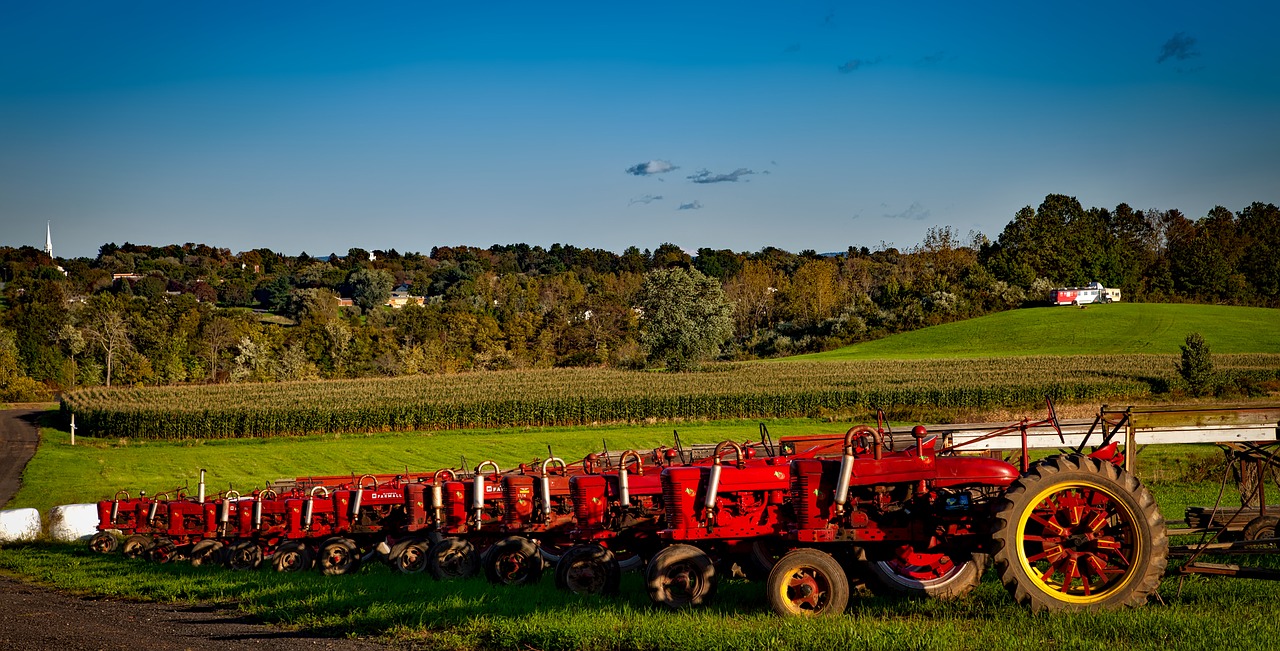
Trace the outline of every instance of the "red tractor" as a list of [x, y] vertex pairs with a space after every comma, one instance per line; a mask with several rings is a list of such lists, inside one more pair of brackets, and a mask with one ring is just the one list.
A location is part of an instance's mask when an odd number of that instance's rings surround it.
[[675, 607], [704, 603], [715, 592], [717, 559], [754, 539], [780, 556], [766, 580], [768, 600], [774, 611], [785, 616], [842, 613], [849, 600], [849, 571], [870, 575], [878, 584], [896, 592], [944, 598], [965, 594], [978, 582], [990, 558], [1013, 597], [1037, 610], [1058, 610], [1138, 604], [1154, 591], [1164, 570], [1167, 547], [1163, 521], [1148, 490], [1112, 462], [1114, 445], [1089, 455], [1059, 455], [1028, 465], [1026, 473], [1001, 460], [939, 453], [937, 440], [920, 427], [913, 429], [914, 444], [901, 451], [886, 450], [880, 431], [858, 426], [846, 433], [840, 460], [796, 459], [789, 462], [786, 482], [770, 483], [759, 469], [719, 464], [711, 469], [670, 468], [663, 473], [664, 492], [675, 499], [668, 502], [666, 539], [676, 542], [655, 556], [645, 572], [650, 593], [655, 602]]

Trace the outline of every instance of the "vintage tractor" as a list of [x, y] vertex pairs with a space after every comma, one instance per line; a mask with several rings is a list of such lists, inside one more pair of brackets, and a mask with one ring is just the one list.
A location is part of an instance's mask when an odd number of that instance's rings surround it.
[[1149, 492], [1135, 478], [1113, 464], [1114, 445], [1089, 455], [1058, 455], [1028, 466], [1025, 474], [1002, 460], [938, 453], [938, 441], [919, 426], [913, 430], [914, 444], [901, 451], [886, 450], [880, 431], [858, 426], [845, 434], [841, 459], [791, 459], [784, 487], [737, 463], [715, 474], [674, 467], [664, 472], [669, 529], [662, 534], [676, 543], [656, 555], [645, 572], [652, 599], [673, 608], [703, 603], [714, 593], [717, 577], [715, 561], [753, 538], [772, 545], [779, 556], [765, 583], [771, 609], [784, 616], [842, 613], [849, 600], [849, 573], [869, 574], [879, 586], [898, 593], [944, 598], [967, 594], [993, 558], [1002, 581], [1018, 601], [1043, 611], [1138, 604], [1154, 591], [1163, 572], [1167, 547], [1162, 519]]

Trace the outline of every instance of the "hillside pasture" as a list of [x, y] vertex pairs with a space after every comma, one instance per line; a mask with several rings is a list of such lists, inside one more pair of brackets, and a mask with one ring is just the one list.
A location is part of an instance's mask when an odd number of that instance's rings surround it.
[[1151, 304], [1117, 303], [1089, 305], [1084, 308], [1066, 306], [1031, 308], [1008, 311], [904, 333], [835, 350], [787, 358], [791, 360], [826, 361], [1092, 355], [1178, 354], [1188, 332], [1202, 333], [1214, 354], [1280, 353], [1280, 309], [1192, 304]]

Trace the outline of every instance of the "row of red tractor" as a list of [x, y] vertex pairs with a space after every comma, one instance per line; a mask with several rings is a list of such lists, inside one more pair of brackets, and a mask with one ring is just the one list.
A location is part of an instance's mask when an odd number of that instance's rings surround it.
[[89, 542], [94, 550], [167, 562], [179, 559], [246, 570], [266, 564], [281, 572], [317, 569], [326, 574], [345, 574], [376, 558], [403, 572], [449, 579], [481, 573], [495, 584], [531, 584], [552, 566], [557, 587], [581, 593], [610, 594], [618, 590], [622, 571], [641, 566], [652, 601], [677, 609], [712, 599], [718, 581], [733, 570], [766, 584], [770, 608], [782, 615], [840, 613], [848, 606], [851, 579], [900, 594], [947, 598], [968, 593], [991, 562], [1015, 598], [1036, 610], [1119, 607], [1144, 602], [1163, 573], [1167, 548], [1164, 525], [1150, 493], [1117, 465], [1114, 444], [1088, 454], [1063, 454], [1019, 467], [998, 459], [958, 454], [920, 427], [898, 440], [882, 428], [855, 427], [844, 434], [796, 436], [772, 441], [762, 427], [760, 440], [690, 449], [664, 447], [645, 452], [592, 453], [574, 464], [552, 457], [505, 471], [489, 460], [471, 468], [407, 474], [299, 478], [286, 487], [205, 496], [203, 476], [197, 494], [118, 495], [99, 503], [99, 533]]

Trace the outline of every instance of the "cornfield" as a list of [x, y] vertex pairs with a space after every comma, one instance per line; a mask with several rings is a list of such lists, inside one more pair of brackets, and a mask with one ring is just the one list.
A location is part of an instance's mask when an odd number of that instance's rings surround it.
[[[397, 431], [516, 426], [558, 426], [657, 419], [710, 419], [794, 417], [824, 412], [921, 407], [978, 408], [1026, 406], [1048, 397], [1065, 402], [1103, 401], [1144, 397], [1173, 381], [1174, 358], [1166, 355], [1109, 355], [1095, 356], [844, 362], [786, 362], [717, 365], [698, 373], [650, 373], [601, 369], [543, 369], [375, 379], [169, 387], [79, 389], [63, 396], [63, 409], [75, 415], [80, 433], [93, 436], [168, 439], [260, 437], [335, 432]], [[1220, 370], [1272, 379], [1280, 366], [1280, 355], [1222, 355], [1214, 358]]]

